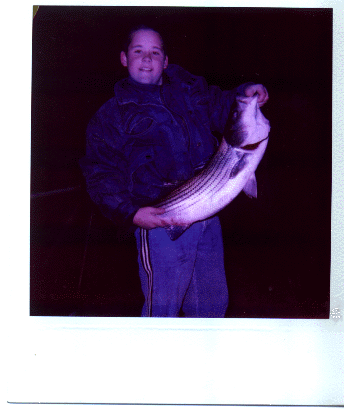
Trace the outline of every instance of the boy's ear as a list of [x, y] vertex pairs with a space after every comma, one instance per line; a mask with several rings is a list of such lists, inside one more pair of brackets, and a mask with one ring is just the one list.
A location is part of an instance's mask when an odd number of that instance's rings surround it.
[[120, 58], [121, 64], [125, 67], [127, 67], [127, 57], [125, 52], [123, 50], [120, 54]]
[[165, 70], [168, 66], [168, 56], [166, 55], [164, 63], [164, 68]]

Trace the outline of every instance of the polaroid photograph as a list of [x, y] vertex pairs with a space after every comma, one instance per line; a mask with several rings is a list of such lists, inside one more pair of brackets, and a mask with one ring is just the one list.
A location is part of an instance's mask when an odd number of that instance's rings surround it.
[[[46, 3], [42, 5], [26, 4], [18, 14], [24, 23], [14, 42], [25, 44], [25, 53], [9, 72], [22, 90], [10, 88], [8, 107], [11, 160], [3, 175], [19, 197], [9, 209], [8, 257], [6, 323], [8, 327], [7, 406], [41, 404], [47, 407], [82, 405], [146, 408], [158, 405], [164, 407], [227, 407], [343, 406], [343, 280], [341, 211], [343, 178], [341, 140], [343, 80], [341, 50], [343, 17], [334, 4], [265, 4], [216, 2], [209, 4], [117, 4], [113, 2]], [[19, 170], [14, 166], [11, 152], [20, 156]]]

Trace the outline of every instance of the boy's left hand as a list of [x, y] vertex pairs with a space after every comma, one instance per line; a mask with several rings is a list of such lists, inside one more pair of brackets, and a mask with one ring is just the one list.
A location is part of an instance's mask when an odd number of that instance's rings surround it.
[[252, 96], [256, 93], [258, 93], [258, 104], [260, 107], [264, 105], [268, 100], [269, 98], [268, 93], [265, 87], [261, 84], [255, 84], [247, 87], [244, 91], [244, 92], [247, 97], [251, 97]]

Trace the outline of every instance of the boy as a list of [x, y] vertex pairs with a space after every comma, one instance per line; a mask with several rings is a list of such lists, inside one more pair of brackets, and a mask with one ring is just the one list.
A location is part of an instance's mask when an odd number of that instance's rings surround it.
[[203, 78], [192, 75], [177, 65], [169, 65], [163, 41], [159, 33], [150, 28], [142, 26], [131, 31], [126, 45], [120, 55], [121, 64], [128, 69], [129, 77], [116, 83], [114, 97], [102, 106], [89, 123], [87, 131], [87, 153], [81, 164], [86, 180], [89, 194], [105, 216], [118, 224], [136, 226], [135, 233], [139, 255], [139, 271], [145, 302], [142, 311], [142, 316], [176, 317], [182, 315], [189, 317], [224, 317], [228, 303], [228, 293], [223, 260], [223, 250], [221, 229], [218, 216], [194, 224], [177, 240], [171, 242], [163, 226], [179, 223], [161, 216], [164, 210], [153, 206], [180, 184], [188, 180], [203, 168], [217, 150], [217, 141], [211, 131], [223, 132], [232, 103], [237, 93], [251, 96], [257, 92], [261, 106], [268, 100], [267, 90], [261, 85], [245, 84], [232, 91], [223, 92], [216, 86], [208, 86]]

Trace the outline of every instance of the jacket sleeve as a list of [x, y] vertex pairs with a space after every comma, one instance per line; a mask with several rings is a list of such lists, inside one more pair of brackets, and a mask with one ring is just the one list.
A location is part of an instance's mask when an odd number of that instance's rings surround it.
[[133, 203], [129, 191], [129, 178], [130, 180], [128, 165], [124, 152], [124, 143], [120, 133], [110, 121], [104, 118], [99, 111], [92, 119], [87, 127], [86, 138], [86, 156], [80, 160], [80, 165], [86, 180], [87, 190], [91, 198], [98, 206], [103, 215], [110, 219], [116, 224], [122, 226], [128, 226], [132, 225], [132, 219], [140, 206]]
[[232, 90], [223, 91], [217, 86], [209, 86], [204, 78], [201, 78], [203, 82], [203, 87], [206, 92], [208, 96], [208, 111], [210, 122], [210, 126], [213, 131], [217, 131], [223, 134], [225, 127], [226, 123], [229, 115], [230, 109], [237, 95], [244, 95], [244, 91], [246, 87], [255, 83], [247, 83], [243, 84], [236, 88]]

